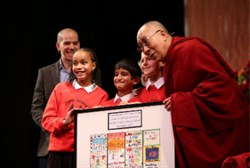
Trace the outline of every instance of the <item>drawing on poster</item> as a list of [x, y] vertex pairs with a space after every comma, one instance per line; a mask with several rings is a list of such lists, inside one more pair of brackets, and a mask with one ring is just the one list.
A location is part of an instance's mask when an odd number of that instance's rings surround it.
[[144, 167], [145, 168], [151, 168], [149, 167], [155, 168], [160, 167], [160, 129], [152, 129], [148, 130], [141, 130], [122, 132], [105, 133], [101, 134], [96, 134], [90, 135], [90, 168], [104, 168], [106, 167], [111, 168], [117, 167], [122, 168], [128, 168], [133, 167], [140, 168]]
[[157, 168], [161, 167], [160, 162], [160, 129], [152, 129], [150, 130], [145, 130], [143, 133], [143, 143], [144, 141], [143, 148], [143, 155], [144, 161], [143, 159], [144, 164], [144, 168]]
[[145, 156], [145, 162], [153, 162], [160, 161], [159, 154], [159, 145], [154, 145], [156, 146], [145, 146], [144, 148], [145, 152], [144, 150]]
[[126, 152], [125, 163], [126, 167], [133, 167], [138, 168], [142, 167], [142, 148], [143, 142], [142, 135], [142, 131], [129, 131], [131, 132], [126, 132], [125, 141]]
[[116, 132], [114, 133], [109, 133], [107, 134], [108, 140], [108, 160], [108, 168], [123, 168], [125, 165], [125, 132]]
[[90, 135], [90, 167], [93, 168], [106, 168], [107, 164], [107, 134], [96, 134], [94, 135]]

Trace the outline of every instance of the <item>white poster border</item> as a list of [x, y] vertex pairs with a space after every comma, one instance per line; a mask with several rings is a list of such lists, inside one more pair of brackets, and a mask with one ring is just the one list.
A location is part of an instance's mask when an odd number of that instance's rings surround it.
[[[90, 168], [90, 135], [97, 134], [109, 133], [125, 131], [134, 131], [143, 130], [160, 129], [160, 168], [175, 168], [175, 162], [174, 139], [172, 125], [171, 116], [170, 112], [165, 109], [164, 105], [160, 102], [156, 102], [152, 103], [132, 104], [118, 106], [97, 108], [82, 110], [75, 110], [75, 148], [76, 164], [76, 168]], [[128, 123], [124, 125], [111, 123], [110, 118], [116, 119], [116, 114], [119, 114], [126, 118], [124, 121], [128, 122]], [[134, 120], [136, 121], [129, 122], [131, 120], [127, 119], [132, 116], [138, 119]], [[143, 167], [145, 168], [145, 164], [143, 162]], [[130, 113], [135, 112], [137, 113]]]

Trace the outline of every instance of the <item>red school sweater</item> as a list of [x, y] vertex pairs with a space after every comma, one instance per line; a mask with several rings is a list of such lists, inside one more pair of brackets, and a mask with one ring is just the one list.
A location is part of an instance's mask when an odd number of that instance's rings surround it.
[[55, 151], [70, 152], [74, 151], [74, 123], [64, 126], [62, 122], [69, 110], [73, 108], [81, 108], [83, 109], [92, 107], [100, 104], [108, 99], [108, 95], [106, 91], [104, 91], [101, 87], [97, 86], [94, 90], [88, 93], [83, 88], [75, 89], [70, 82], [65, 82], [63, 83], [59, 83], [54, 89], [49, 99], [43, 115], [42, 121], [42, 125], [44, 129], [50, 132], [49, 151]]

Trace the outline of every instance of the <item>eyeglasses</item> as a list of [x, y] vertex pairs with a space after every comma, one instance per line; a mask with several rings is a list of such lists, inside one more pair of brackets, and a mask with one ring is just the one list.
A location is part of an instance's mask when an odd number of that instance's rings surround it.
[[150, 41], [149, 40], [156, 34], [162, 30], [158, 30], [154, 33], [148, 38], [145, 37], [141, 38], [141, 43], [139, 44], [137, 44], [137, 50], [140, 52], [142, 52], [145, 46], [149, 47], [150, 45]]

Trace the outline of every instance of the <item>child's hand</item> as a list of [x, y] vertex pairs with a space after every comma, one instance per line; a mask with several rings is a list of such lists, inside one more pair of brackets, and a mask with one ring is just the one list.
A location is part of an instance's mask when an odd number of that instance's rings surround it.
[[68, 112], [66, 116], [63, 121], [63, 124], [66, 125], [67, 125], [73, 122], [74, 120], [74, 111], [79, 109], [72, 109], [69, 111]]

